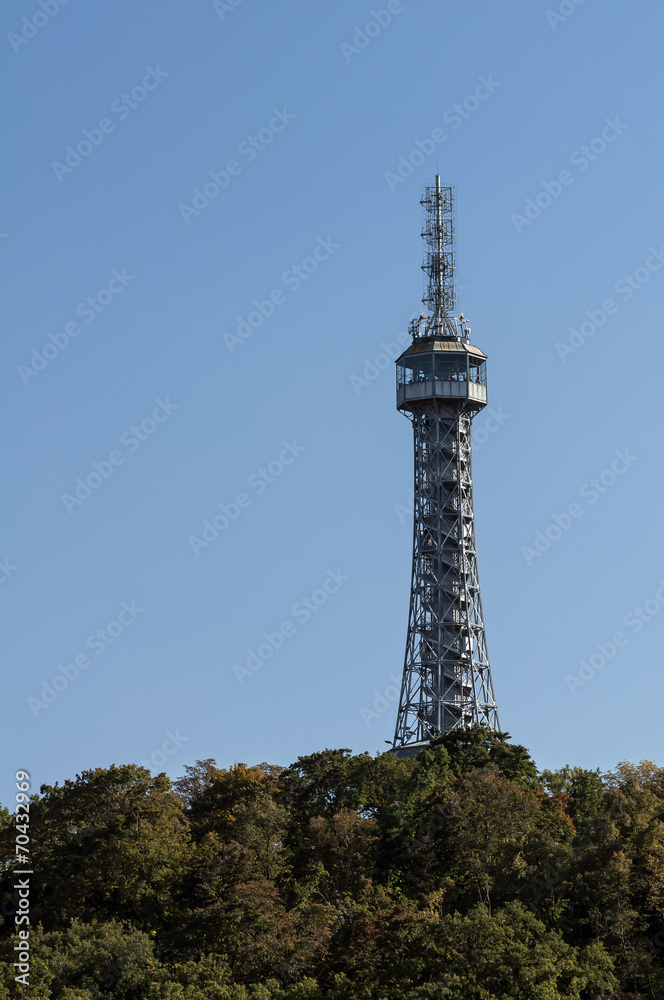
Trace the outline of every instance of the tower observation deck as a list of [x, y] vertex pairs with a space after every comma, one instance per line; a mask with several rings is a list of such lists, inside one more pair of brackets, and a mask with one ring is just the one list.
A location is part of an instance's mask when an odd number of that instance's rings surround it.
[[424, 210], [423, 238], [425, 245], [423, 269], [427, 278], [423, 303], [429, 314], [409, 323], [412, 343], [397, 360], [397, 408], [412, 421], [414, 437], [414, 521], [412, 578], [405, 660], [393, 749], [398, 754], [411, 754], [437, 737], [457, 728], [480, 724], [495, 732], [500, 729], [486, 642], [478, 574], [474, 523], [471, 432], [471, 420], [487, 403], [486, 355], [470, 343], [470, 329], [462, 314], [456, 317], [453, 190], [442, 186], [438, 174], [433, 187], [425, 187], [421, 203]]

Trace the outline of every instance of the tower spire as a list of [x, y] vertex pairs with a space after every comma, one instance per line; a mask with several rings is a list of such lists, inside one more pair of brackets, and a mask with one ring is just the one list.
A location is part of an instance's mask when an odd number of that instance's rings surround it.
[[436, 174], [434, 187], [425, 187], [421, 201], [424, 212], [422, 235], [425, 245], [422, 269], [427, 277], [427, 285], [423, 299], [424, 306], [430, 310], [430, 317], [426, 325], [426, 334], [457, 336], [457, 331], [450, 318], [456, 306], [454, 245], [455, 239], [453, 210], [454, 204], [452, 187], [441, 186], [440, 174]]
[[462, 316], [456, 317], [453, 205], [453, 188], [442, 186], [437, 173], [434, 187], [425, 187], [421, 203], [424, 209], [423, 237], [425, 245], [423, 269], [428, 278], [423, 301], [430, 314], [409, 324], [413, 342], [397, 361], [397, 408], [412, 420], [414, 436], [414, 521], [412, 578], [406, 652], [393, 749], [401, 753], [412, 753], [433, 739], [452, 730], [477, 725], [500, 730], [486, 642], [477, 566], [473, 501], [471, 428], [472, 417], [487, 404], [486, 355], [470, 343], [470, 329]]

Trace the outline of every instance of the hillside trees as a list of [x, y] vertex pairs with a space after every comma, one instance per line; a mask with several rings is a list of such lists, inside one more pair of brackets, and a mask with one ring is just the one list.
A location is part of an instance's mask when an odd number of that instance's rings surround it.
[[44, 786], [31, 805], [32, 975], [28, 991], [14, 982], [11, 898], [14, 828], [7, 811], [0, 814], [3, 907], [0, 925], [0, 998], [51, 1000], [287, 1000], [591, 1000], [664, 997], [664, 771], [650, 763], [622, 764], [609, 776], [575, 767], [538, 773], [525, 748], [512, 745], [507, 735], [468, 730], [443, 737], [411, 759], [330, 749], [301, 757], [290, 767], [236, 764], [226, 769], [207, 759], [190, 766], [176, 783], [131, 764], [87, 771], [61, 786]]

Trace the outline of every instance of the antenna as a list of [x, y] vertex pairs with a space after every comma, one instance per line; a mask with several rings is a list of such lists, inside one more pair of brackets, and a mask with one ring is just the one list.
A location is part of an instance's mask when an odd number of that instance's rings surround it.
[[422, 237], [425, 243], [425, 250], [422, 268], [428, 278], [422, 302], [431, 314], [426, 323], [425, 335], [433, 335], [458, 337], [457, 328], [450, 318], [456, 307], [455, 274], [455, 257], [454, 252], [455, 238], [453, 213], [454, 209], [453, 188], [441, 186], [440, 174], [436, 174], [435, 186], [424, 188], [421, 204], [424, 210]]

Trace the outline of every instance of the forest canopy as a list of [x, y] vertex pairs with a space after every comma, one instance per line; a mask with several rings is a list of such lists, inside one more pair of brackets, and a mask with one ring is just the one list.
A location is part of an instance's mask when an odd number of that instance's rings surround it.
[[61, 785], [45, 786], [30, 801], [30, 973], [28, 986], [16, 982], [17, 908], [15, 846], [17, 817], [0, 808], [0, 998], [51, 1000], [477, 1000], [535, 1000], [664, 997], [664, 770], [649, 762], [623, 763], [608, 775], [575, 767], [539, 772], [525, 748], [480, 728], [448, 734], [411, 759], [328, 750], [301, 757], [288, 768], [271, 765], [218, 767], [214, 760], [197, 761], [176, 782], [134, 764], [88, 770]]

